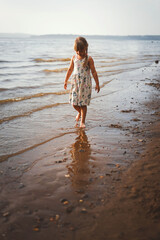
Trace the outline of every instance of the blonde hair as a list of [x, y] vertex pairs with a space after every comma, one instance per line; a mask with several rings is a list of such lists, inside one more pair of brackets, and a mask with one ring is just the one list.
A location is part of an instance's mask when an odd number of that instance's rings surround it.
[[75, 40], [74, 46], [74, 50], [77, 51], [81, 51], [86, 50], [86, 54], [85, 59], [83, 66], [84, 67], [86, 67], [88, 64], [88, 44], [87, 40], [83, 37], [77, 37]]

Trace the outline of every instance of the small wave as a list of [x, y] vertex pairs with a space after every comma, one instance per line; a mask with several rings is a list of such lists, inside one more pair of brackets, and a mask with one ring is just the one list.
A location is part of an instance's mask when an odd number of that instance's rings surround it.
[[7, 99], [0, 100], [0, 104], [10, 103], [13, 102], [17, 102], [27, 100], [29, 99], [42, 97], [50, 95], [61, 95], [68, 94], [69, 92], [69, 90], [65, 91], [55, 92], [39, 93], [27, 96], [20, 97]]
[[6, 91], [6, 88], [0, 88], [0, 91]]
[[[125, 62], [118, 63], [114, 63], [111, 65], [98, 65], [97, 68], [110, 68], [108, 67], [112, 68], [111, 67], [121, 66], [130, 65], [142, 63], [143, 60], [147, 60], [145, 59], [141, 59], [140, 61], [138, 60], [130, 62], [127, 62], [123, 63]], [[118, 69], [117, 70], [118, 72]]]
[[11, 82], [16, 79], [5, 79], [1, 81], [4, 82]]
[[46, 73], [57, 72], [62, 72], [67, 71], [68, 68], [58, 68], [60, 69], [48, 70], [49, 69], [42, 70]]
[[133, 68], [119, 69], [115, 70], [103, 71], [98, 71], [98, 76], [101, 77], [106, 76], [110, 76], [118, 74], [125, 72], [132, 71], [140, 68], [142, 67], [131, 67]]
[[107, 60], [99, 61], [102, 63], [112, 63], [116, 62], [127, 61], [135, 59], [134, 57], [124, 58], [113, 58], [115, 57], [109, 59], [113, 59], [111, 60]]
[[47, 59], [37, 58], [35, 59], [34, 60], [34, 61], [39, 62], [64, 62], [72, 60], [69, 58], [59, 58], [55, 59], [57, 58], [53, 59]]
[[24, 113], [19, 115], [15, 115], [1, 119], [0, 120], [0, 124], [3, 124], [1, 123], [11, 121], [17, 118], [27, 117], [28, 116], [36, 112], [44, 110], [50, 108], [56, 107], [60, 105], [64, 105], [69, 103], [54, 103], [56, 104], [47, 105], [40, 107]]
[[[74, 131], [67, 131], [69, 132], [65, 132], [53, 137], [38, 143], [27, 148], [22, 149], [19, 151], [9, 154], [0, 156], [0, 162], [6, 161], [9, 158], [19, 155], [31, 150], [36, 148], [53, 140], [64, 136], [68, 134], [71, 134], [76, 132]], [[29, 169], [26, 169], [27, 172]], [[31, 165], [30, 169], [31, 167], [32, 167]]]
[[123, 73], [122, 69], [121, 71], [111, 72], [104, 72], [102, 75], [102, 73], [97, 75], [99, 76], [100, 77], [108, 76], [106, 77], [116, 75], [122, 73]]
[[102, 88], [106, 86], [104, 85], [106, 85], [113, 81], [115, 79], [113, 79], [103, 82], [103, 84], [99, 87]]
[[123, 63], [115, 63], [111, 65], [100, 65], [96, 67], [99, 68], [105, 68], [106, 66], [106, 68], [110, 67], [114, 67], [124, 65], [129, 65], [134, 64], [139, 62], [129, 62], [125, 63], [121, 62]]
[[[0, 91], [12, 91], [17, 90], [21, 89], [19, 90], [24, 89], [30, 89], [31, 88], [32, 89], [40, 87], [41, 86], [26, 86], [22, 87], [18, 86], [20, 87], [16, 86], [18, 87], [8, 88], [0, 88]], [[6, 81], [8, 80], [3, 80]]]
[[[1, 91], [12, 91], [19, 90], [32, 89], [36, 89], [41, 88], [45, 86], [54, 86], [52, 85], [56, 86], [54, 85], [59, 85], [59, 81], [58, 83], [52, 83], [54, 82], [50, 83], [45, 83], [41, 85], [35, 85], [31, 86], [33, 85], [25, 86], [18, 86], [10, 88], [0, 88], [1, 89], [3, 90]], [[8, 79], [4, 79], [6, 80], [2, 80], [2, 82], [9, 82], [13, 80], [12, 78], [12, 80]], [[70, 83], [70, 81], [67, 82]]]
[[13, 61], [0, 60], [0, 63], [15, 63], [16, 62], [16, 63], [21, 61]]
[[113, 63], [118, 61], [118, 59], [114, 60], [111, 60], [107, 61], [103, 60], [105, 61], [100, 61], [100, 63]]
[[6, 72], [8, 73], [0, 73], [0, 76], [19, 76], [25, 74], [23, 73], [10, 73]]
[[23, 68], [21, 69], [25, 68], [23, 69], [30, 68], [39, 67], [37, 68], [41, 67], [41, 66], [37, 64], [32, 64], [34, 65], [24, 65], [12, 67], [14, 69], [20, 69]]
[[11, 67], [5, 67], [7, 66], [3, 67], [0, 67], [0, 69], [9, 69]]
[[160, 55], [158, 54], [152, 55], [154, 54], [149, 55], [145, 55], [144, 53], [144, 57], [154, 57], [152, 58], [156, 57], [160, 57]]
[[0, 60], [0, 63], [9, 63], [11, 61]]
[[[113, 73], [111, 74], [122, 72], [122, 70], [118, 69], [116, 70], [109, 70], [101, 71], [97, 71], [98, 73], [98, 75], [102, 75], [106, 73]], [[123, 69], [123, 71], [124, 71], [124, 70]]]

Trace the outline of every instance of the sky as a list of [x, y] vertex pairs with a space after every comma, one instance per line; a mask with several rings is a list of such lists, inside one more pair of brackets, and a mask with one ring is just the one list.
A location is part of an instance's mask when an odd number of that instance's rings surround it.
[[0, 33], [24, 33], [40, 35], [43, 34], [72, 34], [95, 35], [160, 35], [160, 0], [0, 0]]

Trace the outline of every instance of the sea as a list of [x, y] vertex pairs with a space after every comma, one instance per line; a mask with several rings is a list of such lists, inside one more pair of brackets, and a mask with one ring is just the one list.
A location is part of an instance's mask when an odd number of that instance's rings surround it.
[[[43, 36], [16, 36], [12, 37], [8, 36], [1, 36], [0, 39], [0, 161], [4, 161], [10, 157], [35, 148], [53, 139], [70, 132], [73, 128], [73, 110], [69, 104], [69, 100], [68, 96], [70, 85], [68, 83], [68, 90], [64, 90], [63, 86], [67, 69], [69, 65], [71, 57], [75, 54], [73, 48], [74, 42], [76, 35], [45, 35]], [[110, 88], [108, 83], [112, 81], [121, 74], [127, 72], [131, 72], [137, 69], [144, 68], [154, 63], [155, 61], [160, 59], [160, 36], [151, 36], [85, 36], [89, 44], [89, 54], [94, 60], [95, 65], [99, 78], [101, 89], [100, 95], [103, 102], [103, 94], [108, 94], [114, 90]], [[95, 93], [92, 94], [94, 99]], [[94, 79], [93, 81], [93, 89], [94, 87]]]

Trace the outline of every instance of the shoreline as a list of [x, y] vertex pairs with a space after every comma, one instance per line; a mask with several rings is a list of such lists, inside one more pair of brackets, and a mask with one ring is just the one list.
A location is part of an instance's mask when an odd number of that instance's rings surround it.
[[[1, 172], [0, 181], [1, 185], [0, 210], [1, 215], [0, 220], [1, 227], [0, 238], [10, 240], [29, 239], [40, 240], [45, 238], [49, 240], [55, 238], [59, 240], [68, 239], [80, 240], [84, 237], [88, 239], [115, 239], [131, 240], [135, 238], [149, 240], [150, 238], [158, 240], [159, 232], [159, 195], [158, 175], [159, 137], [159, 124], [158, 120], [159, 114], [159, 72], [155, 71], [155, 67], [147, 68], [145, 75], [139, 71], [135, 73], [126, 73], [109, 87], [112, 88], [123, 83], [122, 77], [127, 76], [130, 80], [122, 91], [116, 91], [114, 95], [97, 96], [93, 98], [93, 102], [88, 112], [87, 122], [88, 126], [86, 130], [78, 129], [73, 129], [59, 138], [47, 142], [36, 148], [8, 159], [1, 163]], [[151, 164], [149, 158], [154, 159]], [[144, 209], [141, 208], [145, 204]]]
[[116, 194], [113, 198], [111, 203], [110, 201], [104, 208], [99, 217], [97, 226], [94, 230], [94, 236], [99, 236], [93, 239], [105, 239], [105, 238], [114, 240], [119, 239], [128, 239], [132, 240], [137, 239], [151, 239], [158, 240], [160, 235], [160, 225], [159, 221], [160, 217], [160, 206], [159, 202], [160, 198], [159, 176], [160, 168], [159, 164], [160, 148], [160, 123], [158, 120], [153, 126], [149, 128], [147, 133], [149, 140], [145, 150], [139, 159], [135, 161], [123, 175], [121, 184], [116, 188]]

